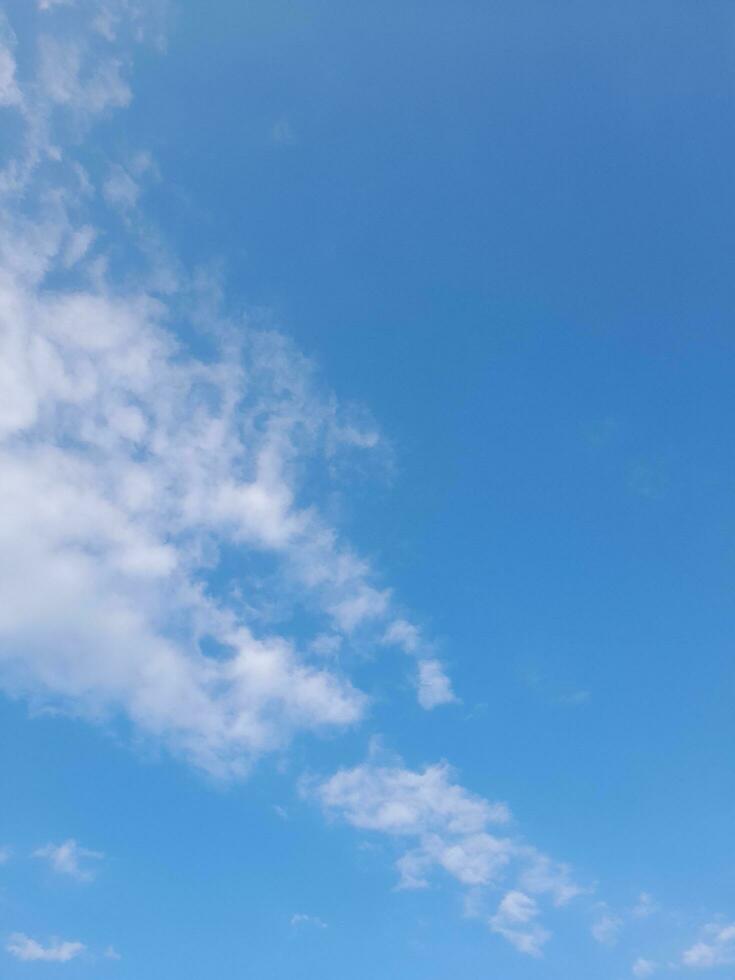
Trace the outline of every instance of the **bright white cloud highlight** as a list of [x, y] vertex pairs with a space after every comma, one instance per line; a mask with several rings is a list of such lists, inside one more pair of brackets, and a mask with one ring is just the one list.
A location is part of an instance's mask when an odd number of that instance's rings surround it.
[[86, 948], [84, 944], [74, 941], [60, 941], [54, 940], [46, 946], [22, 933], [14, 933], [10, 938], [6, 946], [7, 953], [22, 961], [32, 961], [66, 963], [80, 955]]

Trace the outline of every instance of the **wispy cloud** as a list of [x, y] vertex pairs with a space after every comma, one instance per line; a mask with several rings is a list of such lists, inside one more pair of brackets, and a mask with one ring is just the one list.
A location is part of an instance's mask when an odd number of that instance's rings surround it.
[[82, 942], [53, 940], [46, 946], [22, 933], [14, 933], [10, 938], [5, 949], [15, 958], [24, 961], [36, 961], [66, 963], [79, 956], [86, 948]]
[[614, 945], [617, 941], [621, 930], [623, 926], [623, 920], [618, 916], [608, 912], [603, 912], [592, 925], [591, 929], [591, 933], [594, 939], [599, 943], [605, 945]]
[[655, 914], [659, 909], [658, 905], [650, 894], [646, 892], [641, 892], [635, 904], [631, 910], [631, 914], [634, 918], [643, 919]]
[[657, 962], [640, 957], [633, 963], [632, 972], [635, 977], [644, 978], [651, 976], [658, 970], [659, 966]]
[[292, 927], [305, 926], [310, 926], [321, 929], [327, 928], [327, 924], [323, 920], [316, 916], [302, 913], [297, 913], [291, 916], [290, 923]]
[[95, 876], [95, 871], [89, 867], [90, 862], [101, 861], [104, 857], [103, 853], [81, 847], [74, 839], [70, 839], [58, 845], [49, 844], [34, 851], [34, 857], [45, 859], [56, 873], [70, 876], [81, 882], [91, 882]]
[[502, 898], [497, 911], [490, 920], [490, 926], [493, 932], [500, 934], [521, 952], [533, 956], [541, 956], [543, 946], [551, 936], [551, 933], [536, 922], [539, 913], [537, 901], [522, 892], [514, 890], [509, 892]]

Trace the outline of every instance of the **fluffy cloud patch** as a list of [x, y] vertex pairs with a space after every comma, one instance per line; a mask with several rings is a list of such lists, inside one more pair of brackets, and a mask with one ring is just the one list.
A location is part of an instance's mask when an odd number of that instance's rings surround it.
[[513, 876], [519, 884], [489, 922], [493, 931], [511, 941], [520, 950], [536, 956], [549, 935], [544, 928], [533, 922], [539, 910], [532, 894], [548, 896], [555, 905], [564, 905], [583, 890], [573, 881], [568, 866], [555, 862], [515, 836], [500, 835], [491, 828], [510, 825], [511, 815], [505, 803], [494, 803], [472, 793], [454, 781], [452, 770], [444, 762], [416, 771], [397, 765], [380, 765], [369, 762], [351, 769], [342, 769], [326, 780], [305, 782], [305, 792], [317, 801], [327, 813], [335, 814], [358, 829], [384, 834], [409, 843], [396, 862], [400, 888], [426, 888], [434, 872], [443, 871], [469, 890], [494, 889]]
[[[26, 126], [19, 150], [0, 178], [0, 546], [0, 688], [99, 722], [120, 719], [216, 776], [242, 775], [261, 754], [284, 747], [297, 732], [346, 727], [363, 719], [369, 699], [352, 685], [343, 660], [326, 665], [318, 651], [325, 635], [334, 654], [353, 641], [378, 645], [395, 616], [392, 594], [324, 516], [320, 503], [338, 456], [380, 446], [375, 427], [342, 410], [318, 382], [312, 365], [283, 337], [225, 317], [211, 283], [192, 283], [131, 220], [112, 257], [96, 224], [104, 199], [127, 212], [136, 210], [140, 183], [155, 166], [144, 152], [98, 176], [83, 169], [70, 152], [95, 121], [130, 102], [130, 42], [140, 36], [146, 5], [110, 0], [100, 5], [84, 3], [67, 12], [76, 29], [37, 38], [36, 75], [19, 85], [10, 45], [0, 46], [0, 97]], [[426, 708], [452, 699], [450, 685], [436, 661], [425, 661], [419, 692]]]
[[66, 963], [79, 956], [86, 948], [84, 944], [74, 941], [60, 941], [54, 940], [46, 946], [22, 933], [14, 933], [10, 938], [5, 949], [13, 956], [22, 961], [32, 961]]
[[684, 952], [682, 956], [682, 961], [685, 966], [693, 968], [703, 969], [735, 964], [735, 923], [711, 923], [704, 926], [702, 939]]
[[658, 970], [658, 964], [654, 961], [643, 958], [637, 958], [632, 967], [632, 972], [635, 977], [642, 978], [651, 976]]

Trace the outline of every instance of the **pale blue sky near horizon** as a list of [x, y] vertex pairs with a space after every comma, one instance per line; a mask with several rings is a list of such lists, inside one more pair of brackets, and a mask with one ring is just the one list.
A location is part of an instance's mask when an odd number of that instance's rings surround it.
[[[733, 883], [735, 482], [733, 457], [735, 73], [735, 9], [728, 3], [475, 0], [388, 3], [178, 0], [167, 15], [167, 49], [140, 48], [130, 74], [133, 102], [100, 121], [73, 150], [92, 174], [143, 149], [156, 162], [141, 194], [141, 210], [183, 268], [218, 269], [229, 315], [283, 331], [317, 367], [318, 385], [371, 414], [388, 447], [377, 460], [351, 465], [336, 483], [312, 488], [324, 511], [421, 626], [446, 667], [459, 702], [421, 710], [402, 662], [365, 647], [350, 677], [374, 698], [368, 717], [343, 733], [299, 734], [288, 748], [259, 760], [248, 777], [223, 786], [122, 723], [114, 728], [38, 710], [32, 696], [0, 698], [1, 840], [11, 855], [0, 867], [0, 938], [16, 933], [84, 942], [89, 951], [115, 947], [119, 960], [88, 952], [67, 962], [26, 962], [4, 953], [0, 975], [135, 978], [445, 978], [449, 976], [623, 980], [640, 957], [660, 976], [691, 970], [680, 959], [708, 924], [735, 921]], [[325, 817], [299, 789], [305, 773], [322, 776], [362, 763], [375, 736], [411, 770], [445, 759], [469, 792], [509, 803], [523, 838], [568, 865], [589, 893], [547, 914], [543, 957], [526, 956], [465, 911], [463, 889], [445, 874], [423, 890], [395, 890], [398, 843]], [[44, 844], [70, 839], [105, 855], [93, 882], [66, 880], [29, 855]], [[93, 202], [92, 214], [126, 275], [125, 221]], [[12, 0], [5, 7], [23, 52], [41, 15]], [[590, 930], [604, 915], [619, 920], [613, 939], [598, 942]], [[632, 915], [641, 892], [653, 896], [655, 915]], [[710, 971], [727, 977], [733, 948]]]

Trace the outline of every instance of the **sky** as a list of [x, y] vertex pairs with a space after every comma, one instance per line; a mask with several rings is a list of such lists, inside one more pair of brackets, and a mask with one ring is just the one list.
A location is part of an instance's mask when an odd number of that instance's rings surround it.
[[724, 1], [479, 0], [328, 3], [324, 0], [4, 0], [0, 27], [0, 977], [107, 980], [353, 980], [731, 978], [735, 964], [733, 825], [735, 473], [730, 445], [733, 420], [735, 9]]

